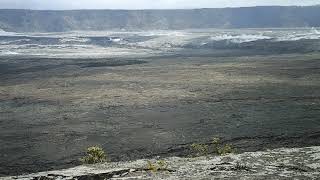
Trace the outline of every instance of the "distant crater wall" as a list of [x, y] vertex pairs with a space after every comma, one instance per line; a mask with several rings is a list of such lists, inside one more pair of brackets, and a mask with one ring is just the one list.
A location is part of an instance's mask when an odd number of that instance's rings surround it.
[[156, 29], [167, 30], [190, 29], [203, 28], [255, 28], [284, 27], [320, 27], [320, 6], [297, 7], [295, 6], [284, 7], [276, 6], [270, 6], [268, 7], [227, 8], [213, 9], [200, 9], [178, 10], [69, 10], [65, 11], [27, 10], [0, 10], [0, 28], [5, 31], [24, 32], [59, 32], [75, 30], [152, 30]]

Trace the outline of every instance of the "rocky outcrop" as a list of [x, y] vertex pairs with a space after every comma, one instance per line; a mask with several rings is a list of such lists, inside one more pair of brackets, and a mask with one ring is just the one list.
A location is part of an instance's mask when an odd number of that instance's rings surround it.
[[320, 177], [320, 146], [313, 147], [297, 148], [284, 148], [260, 152], [249, 152], [241, 154], [234, 154], [223, 156], [211, 156], [191, 158], [185, 158], [173, 157], [160, 160], [158, 159], [140, 160], [129, 162], [120, 162], [81, 166], [65, 170], [45, 172], [21, 176], [4, 178], [5, 180], [18, 179], [32, 180], [37, 179], [49, 180], [54, 179], [77, 179], [81, 180], [102, 179], [198, 179], [202, 178], [215, 179], [300, 179], [315, 179]]

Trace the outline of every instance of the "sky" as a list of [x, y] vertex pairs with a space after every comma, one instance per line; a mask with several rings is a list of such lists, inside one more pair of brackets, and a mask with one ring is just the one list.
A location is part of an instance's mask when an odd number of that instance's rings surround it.
[[58, 10], [69, 9], [164, 9], [205, 8], [237, 7], [260, 6], [280, 5], [283, 6], [295, 5], [300, 6], [307, 6], [311, 5], [320, 4], [320, 0], [0, 0], [0, 9], [54, 9]]

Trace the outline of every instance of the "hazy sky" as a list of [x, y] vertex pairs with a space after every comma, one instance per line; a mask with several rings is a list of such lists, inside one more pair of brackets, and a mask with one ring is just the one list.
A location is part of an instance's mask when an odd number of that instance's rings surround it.
[[273, 5], [295, 5], [304, 6], [309, 5], [320, 4], [320, 0], [0, 0], [0, 9], [8, 8], [25, 9], [162, 9], [185, 8], [203, 8], [226, 7], [252, 6]]

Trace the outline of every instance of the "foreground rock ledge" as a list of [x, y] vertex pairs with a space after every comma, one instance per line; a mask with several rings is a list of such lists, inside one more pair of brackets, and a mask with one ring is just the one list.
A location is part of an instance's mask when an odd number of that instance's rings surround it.
[[37, 173], [23, 176], [9, 177], [5, 177], [4, 180], [15, 179], [23, 179], [27, 180], [36, 179], [48, 180], [53, 179], [77, 179], [81, 180], [102, 179], [240, 179], [313, 179], [320, 178], [320, 146], [297, 148], [284, 148], [260, 152], [249, 152], [241, 154], [232, 154], [225, 156], [212, 156], [192, 158], [183, 158], [173, 157], [164, 159], [168, 165], [166, 170], [152, 171], [147, 170], [148, 161], [156, 163], [158, 159], [140, 160], [129, 162], [120, 162], [80, 166], [73, 168], [62, 170]]

